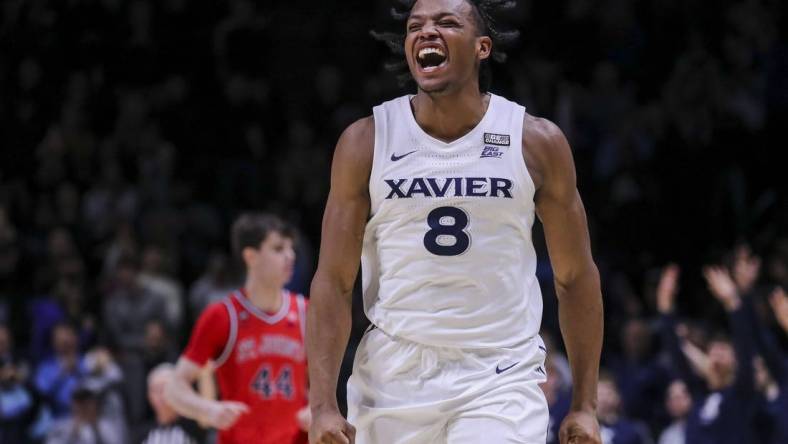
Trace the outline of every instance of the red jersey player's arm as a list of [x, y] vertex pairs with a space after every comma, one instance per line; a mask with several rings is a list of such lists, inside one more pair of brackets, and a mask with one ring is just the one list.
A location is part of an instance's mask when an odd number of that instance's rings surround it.
[[211, 305], [202, 313], [195, 326], [187, 348], [179, 359], [172, 377], [165, 387], [165, 397], [174, 410], [183, 416], [197, 421], [202, 424], [221, 429], [225, 429], [232, 426], [240, 416], [248, 411], [247, 405], [231, 401], [218, 401], [204, 398], [195, 391], [193, 384], [201, 375], [210, 359], [215, 359], [221, 355], [227, 345], [230, 335], [230, 319], [226, 308], [220, 302]]
[[[573, 383], [572, 410], [574, 414], [567, 418], [561, 430], [561, 443], [567, 442], [575, 433], [584, 442], [594, 442], [599, 433], [596, 421], [596, 395], [603, 329], [603, 310], [599, 274], [592, 257], [585, 209], [576, 186], [575, 168], [570, 147], [561, 130], [554, 123], [527, 115], [524, 126], [523, 143], [524, 154], [536, 186], [535, 200], [537, 213], [543, 224], [546, 241], [554, 276], [556, 292], [559, 300], [559, 320], [571, 367]], [[591, 435], [588, 441], [580, 437], [587, 433]]]
[[318, 268], [312, 282], [306, 336], [310, 383], [310, 403], [313, 414], [313, 442], [321, 442], [327, 434], [342, 432], [349, 435], [353, 432], [345, 423], [341, 424], [336, 399], [336, 387], [342, 357], [346, 348], [351, 326], [351, 313], [352, 291], [359, 267], [365, 225], [370, 212], [370, 201], [368, 185], [371, 170], [374, 145], [374, 121], [371, 116], [356, 122], [346, 129], [338, 141], [332, 165], [331, 186], [324, 215]]

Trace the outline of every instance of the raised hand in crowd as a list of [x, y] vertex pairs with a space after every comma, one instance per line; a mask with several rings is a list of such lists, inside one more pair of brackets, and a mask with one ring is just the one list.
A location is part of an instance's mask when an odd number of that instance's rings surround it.
[[678, 279], [680, 272], [678, 265], [671, 263], [664, 267], [661, 274], [656, 293], [656, 303], [658, 312], [662, 314], [667, 314], [672, 313], [675, 307], [675, 299], [678, 289]]
[[689, 339], [689, 329], [684, 323], [676, 325], [675, 329], [676, 335], [679, 339], [680, 347], [681, 351], [685, 357], [691, 368], [694, 373], [704, 378], [708, 373], [710, 366], [708, 354]]
[[741, 300], [737, 286], [727, 269], [720, 266], [706, 266], [703, 270], [703, 274], [709, 289], [713, 296], [722, 304], [726, 311], [730, 312], [735, 310], [741, 305]]
[[709, 373], [711, 364], [708, 353], [702, 348], [697, 345], [690, 338], [690, 334], [689, 327], [683, 323], [678, 323], [675, 328], [676, 337], [678, 338], [680, 350], [685, 358], [691, 369], [694, 374], [701, 377], [706, 378]]
[[776, 287], [770, 295], [769, 301], [774, 313], [774, 315], [778, 323], [787, 335], [788, 333], [788, 295], [782, 287]]
[[740, 294], [745, 294], [749, 292], [757, 280], [760, 273], [761, 261], [760, 257], [753, 255], [748, 245], [744, 245], [737, 248], [735, 252], [735, 256], [731, 274]]

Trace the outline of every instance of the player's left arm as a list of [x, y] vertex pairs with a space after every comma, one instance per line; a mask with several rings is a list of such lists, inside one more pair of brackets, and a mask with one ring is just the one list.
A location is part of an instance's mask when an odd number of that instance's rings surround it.
[[[214, 376], [214, 369], [215, 363], [211, 360], [205, 365], [204, 365], [197, 379], [197, 392], [201, 398], [209, 400], [218, 400], [218, 392]], [[210, 427], [207, 423], [198, 421], [199, 425], [204, 428]]]
[[603, 329], [603, 310], [599, 274], [592, 257], [585, 210], [576, 185], [575, 167], [570, 147], [564, 135], [556, 125], [546, 120], [527, 116], [523, 138], [524, 155], [536, 187], [535, 201], [537, 213], [543, 224], [546, 241], [554, 276], [556, 292], [559, 302], [559, 321], [571, 368], [573, 383], [573, 390], [571, 410], [561, 427], [560, 436], [561, 443], [599, 443], [599, 432], [596, 417], [596, 395]]

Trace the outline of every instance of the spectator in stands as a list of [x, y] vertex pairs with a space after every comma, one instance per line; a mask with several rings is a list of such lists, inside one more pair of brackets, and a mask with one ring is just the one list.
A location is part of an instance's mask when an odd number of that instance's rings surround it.
[[121, 389], [125, 382], [125, 378], [119, 365], [117, 364], [108, 349], [99, 347], [91, 350], [86, 354], [83, 363], [83, 373], [81, 381], [83, 384], [87, 384], [101, 392], [102, 410], [106, 416], [123, 419], [125, 415], [125, 409]]
[[136, 258], [132, 256], [125, 256], [119, 259], [115, 273], [114, 285], [103, 301], [104, 327], [111, 343], [124, 353], [140, 353], [144, 347], [146, 326], [149, 321], [162, 318], [166, 312], [165, 303], [159, 295], [148, 291], [140, 286], [138, 282], [138, 264]]
[[119, 223], [115, 230], [114, 235], [102, 249], [101, 254], [103, 260], [101, 273], [103, 278], [111, 282], [113, 278], [119, 262], [121, 258], [134, 257], [138, 254], [138, 248], [135, 231], [132, 225], [127, 221]]
[[240, 285], [234, 279], [230, 261], [224, 253], [214, 252], [210, 256], [205, 270], [198, 280], [193, 283], [189, 291], [189, 301], [192, 318], [196, 319], [208, 304], [220, 300]]
[[53, 356], [41, 362], [35, 370], [34, 383], [36, 389], [50, 409], [55, 418], [61, 418], [69, 415], [72, 404], [72, 393], [78, 385], [84, 372], [82, 366], [83, 357], [78, 350], [77, 329], [69, 323], [60, 323], [52, 330], [52, 341], [54, 352]]
[[0, 443], [21, 443], [27, 441], [27, 429], [32, 421], [36, 405], [34, 393], [25, 383], [27, 375], [24, 364], [15, 361], [14, 355], [11, 351], [12, 343], [10, 332], [5, 325], [0, 324]]
[[780, 411], [785, 407], [782, 405], [782, 391], [780, 385], [770, 372], [761, 356], [756, 356], [753, 365], [755, 377], [755, 387], [757, 391], [757, 404], [755, 417], [753, 422], [754, 435], [759, 443], [776, 443], [785, 442], [785, 440], [778, 441], [774, 439], [780, 435], [784, 427], [779, 422], [784, 414]]
[[712, 294], [723, 306], [732, 325], [733, 334], [732, 340], [720, 335], [713, 337], [705, 351], [696, 350], [681, 343], [676, 333], [676, 324], [673, 312], [679, 271], [678, 266], [672, 265], [665, 268], [658, 288], [657, 303], [662, 317], [661, 324], [664, 345], [670, 354], [674, 366], [678, 371], [678, 376], [687, 383], [695, 402], [687, 420], [686, 441], [695, 444], [718, 444], [752, 442], [753, 431], [752, 427], [756, 410], [756, 394], [753, 382], [754, 335], [749, 314], [745, 309], [735, 284], [728, 271], [722, 267], [710, 266], [704, 268], [704, 276]]
[[607, 366], [615, 378], [622, 397], [622, 408], [631, 418], [647, 420], [655, 417], [660, 407], [658, 403], [644, 403], [642, 399], [660, 399], [668, 380], [667, 372], [652, 353], [652, 335], [651, 328], [646, 320], [641, 318], [628, 319], [624, 324], [620, 334], [623, 353], [619, 356], [613, 354], [608, 361]]
[[109, 155], [104, 158], [97, 172], [97, 176], [91, 186], [85, 193], [82, 203], [82, 211], [84, 220], [89, 238], [100, 241], [105, 239], [113, 233], [116, 221], [132, 220], [137, 210], [138, 198], [136, 189], [129, 184], [125, 183], [122, 168], [116, 159]]
[[145, 329], [145, 342], [139, 362], [128, 366], [130, 373], [125, 379], [124, 384], [130, 394], [130, 404], [134, 410], [132, 414], [136, 415], [137, 421], [152, 419], [154, 414], [144, 397], [139, 395], [144, 393], [148, 384], [148, 379], [151, 371], [162, 363], [174, 363], [178, 355], [169, 333], [162, 321], [154, 319], [148, 322]]
[[[56, 265], [54, 283], [50, 296], [34, 300], [30, 307], [30, 317], [33, 340], [31, 351], [33, 358], [45, 357], [50, 352], [48, 339], [51, 335], [52, 327], [56, 324], [62, 322], [72, 322], [78, 332], [78, 344], [81, 351], [88, 350], [96, 341], [96, 322], [93, 315], [86, 309], [87, 289], [88, 284], [86, 276], [85, 263], [81, 257], [74, 255], [60, 259]], [[46, 342], [42, 344], [40, 338], [47, 338]]]
[[145, 329], [145, 343], [143, 351], [143, 358], [147, 374], [155, 367], [163, 363], [174, 363], [178, 356], [177, 351], [168, 330], [162, 321], [155, 319], [148, 322]]
[[117, 350], [119, 363], [125, 377], [124, 394], [127, 401], [129, 418], [132, 423], [140, 421], [145, 415], [146, 408], [145, 395], [145, 379], [147, 374], [145, 364], [146, 330], [149, 322], [165, 318], [165, 304], [160, 295], [152, 293], [138, 284], [138, 265], [135, 257], [124, 256], [119, 259], [115, 272], [115, 278], [109, 294], [104, 301], [104, 327], [110, 342]]
[[[779, 348], [779, 343], [765, 325], [759, 324], [755, 327], [758, 333], [760, 352], [762, 356], [755, 360], [756, 382], [760, 397], [759, 419], [758, 428], [762, 442], [777, 444], [788, 442], [788, 355]], [[770, 303], [774, 312], [774, 316], [784, 332], [788, 334], [788, 295], [778, 286], [770, 295]]]
[[[772, 323], [770, 318], [756, 315], [766, 310], [755, 310], [762, 307], [755, 306], [757, 294], [754, 289], [760, 275], [762, 261], [758, 256], [753, 254], [748, 245], [741, 245], [734, 251], [731, 275], [738, 291], [749, 303], [752, 313], [752, 323], [755, 334], [754, 339], [757, 346], [758, 355], [753, 362], [755, 378], [755, 387], [758, 393], [758, 403], [756, 417], [754, 421], [754, 432], [758, 442], [779, 444], [788, 441], [788, 380], [788, 357], [780, 348], [778, 341], [769, 327]], [[778, 286], [773, 294], [778, 295], [780, 290]], [[776, 309], [775, 314], [779, 316]]]
[[98, 389], [88, 384], [84, 384], [75, 388], [71, 396], [73, 416], [57, 421], [47, 435], [46, 444], [127, 444], [125, 431], [116, 420], [104, 416], [101, 410], [101, 394]]
[[600, 425], [600, 430], [603, 444], [648, 444], [652, 443], [648, 430], [644, 424], [628, 419], [622, 409], [620, 393], [612, 376], [602, 370], [599, 380], [597, 394], [597, 415]]
[[163, 248], [153, 245], [148, 245], [142, 250], [142, 264], [138, 279], [140, 287], [149, 293], [159, 295], [163, 300], [165, 309], [164, 318], [168, 327], [173, 331], [179, 330], [183, 316], [183, 292], [182, 287], [170, 274], [170, 261]]
[[670, 383], [666, 391], [665, 400], [665, 408], [671, 419], [671, 424], [660, 433], [658, 444], [686, 444], [686, 419], [692, 406], [692, 400], [686, 384], [683, 380], [677, 379]]

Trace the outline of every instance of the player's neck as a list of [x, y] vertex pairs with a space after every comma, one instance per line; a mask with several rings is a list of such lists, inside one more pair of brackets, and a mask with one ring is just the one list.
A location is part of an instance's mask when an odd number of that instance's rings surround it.
[[411, 102], [411, 107], [416, 121], [423, 130], [436, 139], [448, 142], [455, 140], [463, 136], [477, 126], [484, 116], [489, 104], [490, 95], [481, 93], [475, 85], [455, 92], [444, 94], [430, 94], [420, 90]]
[[276, 285], [272, 285], [253, 279], [251, 276], [247, 278], [244, 288], [247, 297], [254, 306], [268, 313], [276, 313], [281, 308], [282, 302], [282, 288]]

